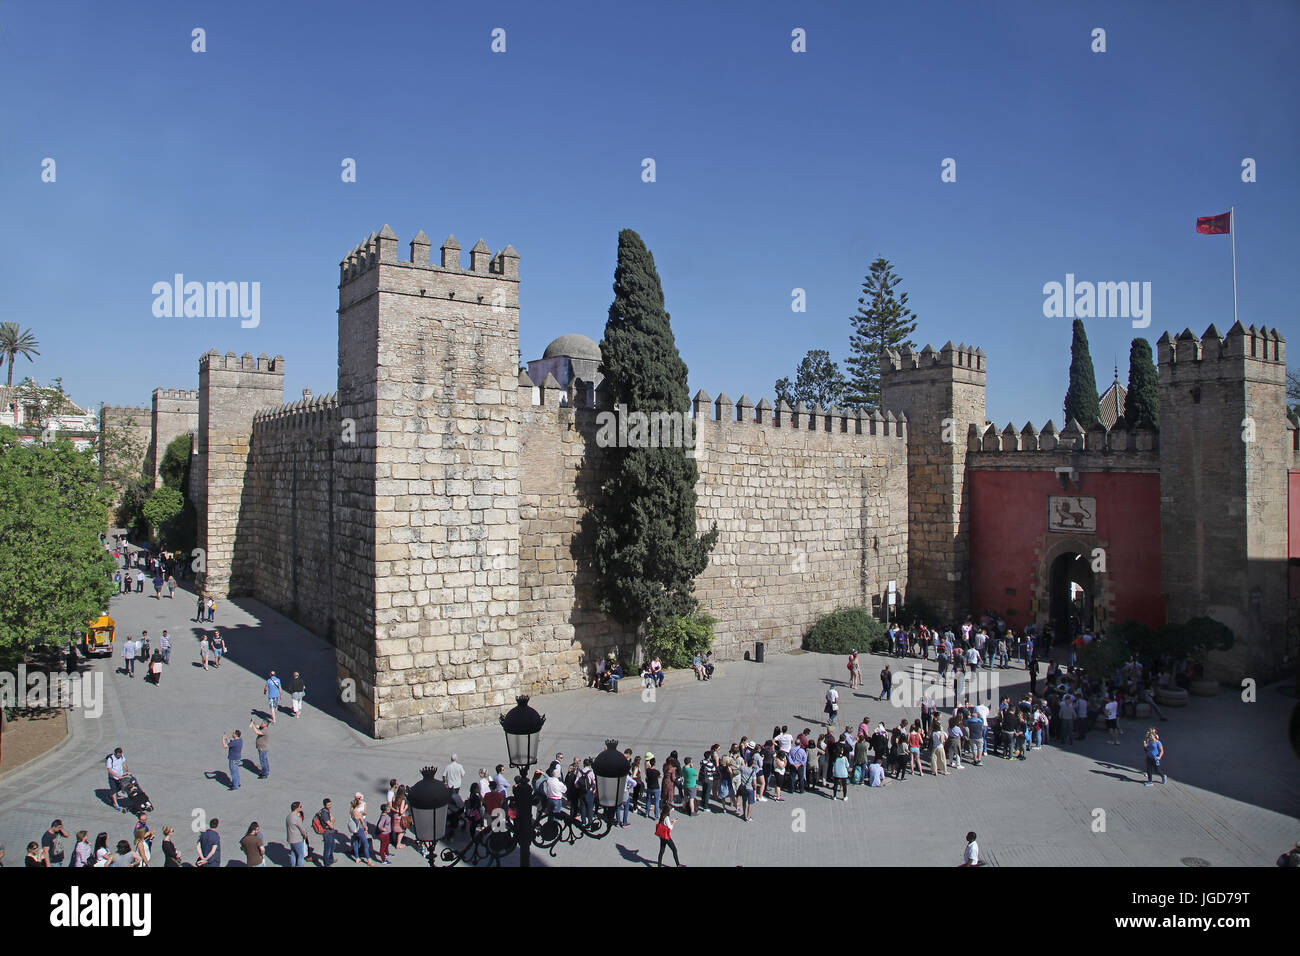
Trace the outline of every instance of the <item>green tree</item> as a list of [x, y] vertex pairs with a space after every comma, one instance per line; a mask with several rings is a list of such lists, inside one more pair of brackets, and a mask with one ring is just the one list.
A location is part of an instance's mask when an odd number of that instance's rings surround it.
[[68, 441], [23, 446], [13, 430], [0, 427], [0, 595], [0, 652], [11, 657], [41, 642], [61, 642], [83, 631], [87, 622], [103, 612], [111, 596], [113, 562], [100, 543], [107, 503], [91, 454], [77, 452]]
[[39, 343], [31, 330], [21, 330], [17, 323], [5, 322], [0, 324], [0, 361], [7, 362], [8, 366], [7, 386], [12, 386], [13, 370], [15, 358], [21, 355], [34, 362], [33, 356], [39, 356]]
[[[638, 645], [643, 645], [647, 627], [695, 612], [694, 580], [705, 568], [718, 536], [716, 525], [702, 537], [696, 534], [696, 463], [684, 447], [614, 448], [608, 450], [609, 477], [603, 482], [601, 499], [591, 515], [599, 606], [621, 624], [636, 628]], [[637, 233], [627, 229], [620, 231], [612, 301], [601, 347], [601, 368], [612, 404], [645, 414], [688, 412], [687, 368], [677, 350], [653, 257]]]
[[780, 379], [775, 383], [776, 399], [786, 401], [792, 408], [802, 401], [810, 408], [821, 406], [828, 409], [842, 404], [847, 383], [837, 364], [825, 350], [809, 350], [799, 365], [793, 385], [788, 377]]
[[1157, 373], [1150, 344], [1145, 338], [1134, 338], [1131, 343], [1129, 363], [1129, 376], [1123, 415], [1129, 427], [1139, 426], [1158, 429], [1159, 415], [1159, 390]]
[[185, 504], [184, 497], [177, 489], [165, 485], [155, 489], [144, 502], [141, 511], [142, 515], [152, 529], [160, 529], [166, 524], [181, 514]]
[[863, 282], [857, 313], [851, 317], [850, 354], [845, 362], [848, 378], [844, 403], [849, 408], [875, 409], [880, 406], [880, 384], [879, 363], [883, 351], [916, 348], [910, 337], [916, 328], [916, 316], [908, 307], [908, 293], [895, 294], [899, 280], [888, 261], [882, 257], [873, 262]]
[[1083, 429], [1090, 428], [1100, 420], [1100, 407], [1093, 366], [1083, 322], [1076, 318], [1073, 323], [1073, 331], [1069, 372], [1069, 383], [1064, 404], [1064, 420], [1067, 425], [1072, 418], [1077, 420]]
[[175, 438], [168, 444], [159, 466], [159, 471], [164, 485], [179, 490], [183, 495], [187, 494], [192, 451], [192, 435], [186, 433]]

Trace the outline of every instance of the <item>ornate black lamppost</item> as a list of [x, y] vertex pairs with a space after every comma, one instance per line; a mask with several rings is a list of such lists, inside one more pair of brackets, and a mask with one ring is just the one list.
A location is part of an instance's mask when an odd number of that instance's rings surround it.
[[528, 705], [529, 696], [522, 695], [516, 698], [516, 707], [500, 717], [500, 723], [505, 734], [510, 766], [520, 770], [514, 790], [516, 814], [515, 825], [519, 846], [521, 867], [529, 867], [531, 862], [531, 849], [534, 837], [533, 792], [529, 776], [531, 768], [537, 761], [541, 730], [546, 718]]
[[467, 863], [473, 865], [485, 859], [499, 864], [518, 845], [521, 867], [531, 866], [531, 849], [535, 846], [555, 856], [555, 847], [562, 841], [571, 845], [582, 837], [603, 838], [612, 830], [614, 810], [622, 800], [631, 763], [617, 749], [617, 740], [606, 740], [606, 749], [591, 762], [597, 781], [597, 798], [605, 812], [589, 827], [571, 813], [545, 813], [539, 822], [534, 819], [535, 798], [529, 778], [532, 767], [537, 764], [541, 731], [546, 719], [528, 705], [528, 695], [516, 697], [517, 706], [499, 718], [506, 738], [510, 767], [520, 770], [513, 792], [515, 817], [512, 821], [505, 812], [473, 831], [466, 846], [437, 850], [437, 843], [447, 835], [447, 820], [454, 799], [451, 790], [436, 777], [437, 767], [427, 767], [422, 770], [423, 779], [407, 791], [416, 840], [428, 847], [429, 865]]

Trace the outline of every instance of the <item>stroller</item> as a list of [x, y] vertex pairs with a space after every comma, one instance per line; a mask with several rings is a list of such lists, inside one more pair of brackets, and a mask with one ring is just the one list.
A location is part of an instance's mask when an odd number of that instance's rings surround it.
[[143, 790], [134, 776], [130, 774], [122, 774], [119, 783], [120, 791], [125, 795], [129, 812], [133, 815], [138, 815], [143, 812], [154, 812], [154, 807], [147, 794]]

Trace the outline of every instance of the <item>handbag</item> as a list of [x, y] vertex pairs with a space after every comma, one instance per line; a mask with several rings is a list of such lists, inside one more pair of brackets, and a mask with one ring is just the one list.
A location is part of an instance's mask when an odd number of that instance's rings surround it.
[[671, 830], [665, 823], [661, 822], [656, 825], [655, 834], [660, 840], [671, 840]]

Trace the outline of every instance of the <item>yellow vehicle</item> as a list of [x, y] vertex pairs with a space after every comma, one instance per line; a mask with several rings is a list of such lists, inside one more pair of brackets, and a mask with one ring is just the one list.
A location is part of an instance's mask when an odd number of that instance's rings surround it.
[[115, 622], [111, 617], [102, 616], [97, 619], [88, 623], [87, 629], [83, 635], [82, 646], [84, 653], [89, 656], [96, 652], [105, 653], [112, 656], [115, 633]]

